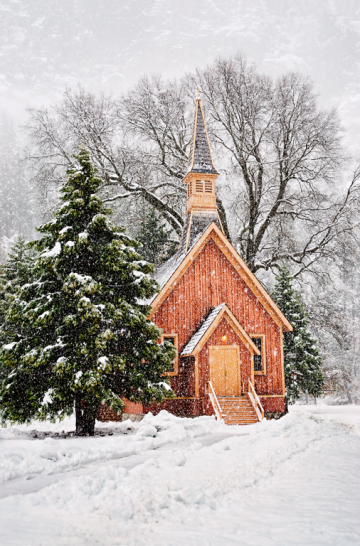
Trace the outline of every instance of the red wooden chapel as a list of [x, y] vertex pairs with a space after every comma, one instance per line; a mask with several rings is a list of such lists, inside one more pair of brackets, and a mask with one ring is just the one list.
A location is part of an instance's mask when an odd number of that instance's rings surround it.
[[291, 331], [292, 327], [260, 283], [225, 236], [217, 210], [215, 188], [215, 181], [219, 174], [214, 165], [200, 97], [196, 101], [193, 133], [187, 173], [183, 181], [187, 184], [187, 203], [186, 218], [178, 252], [155, 273], [161, 290], [152, 301], [152, 311], [150, 317], [163, 331], [162, 339], [167, 339], [175, 345], [178, 355], [173, 364], [173, 368], [168, 374], [176, 397], [152, 408], [156, 412], [163, 408], [177, 415], [195, 416], [215, 413], [218, 419], [224, 419], [226, 423], [247, 423], [261, 420], [266, 413], [285, 412], [284, 400], [285, 390], [283, 352], [283, 331]]
[[158, 269], [155, 275], [161, 289], [151, 302], [152, 310], [149, 318], [163, 331], [162, 340], [166, 339], [175, 345], [177, 353], [172, 370], [167, 372], [176, 397], [148, 408], [129, 403], [124, 412], [135, 413], [150, 411], [157, 413], [162, 409], [181, 416], [215, 415], [229, 424], [246, 424], [261, 420], [265, 414], [285, 412], [284, 398], [285, 392], [283, 350], [283, 332], [291, 331], [292, 327], [224, 234], [216, 204], [215, 181], [219, 174], [214, 165], [200, 98], [196, 99], [194, 124], [187, 172], [183, 182], [187, 184], [187, 208], [183, 232], [177, 253]]

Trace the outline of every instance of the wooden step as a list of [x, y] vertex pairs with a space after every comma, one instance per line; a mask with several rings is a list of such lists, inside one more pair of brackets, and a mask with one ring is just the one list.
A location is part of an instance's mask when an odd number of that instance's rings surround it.
[[249, 409], [250, 410], [231, 410], [223, 409], [222, 407], [222, 413], [230, 415], [233, 414], [243, 414], [248, 415], [248, 414], [252, 415], [256, 413], [255, 412]]
[[256, 418], [257, 420], [257, 415], [254, 413], [241, 414], [231, 413], [222, 413], [223, 417], [228, 419], [233, 418], [245, 419], [250, 418]]
[[226, 410], [231, 411], [254, 411], [252, 406], [227, 406], [220, 404], [221, 407], [225, 412]]
[[241, 396], [222, 396], [218, 397], [218, 400], [230, 402], [250, 402], [248, 395], [243, 395]]
[[251, 400], [244, 400], [241, 399], [237, 400], [219, 400], [219, 404], [220, 403], [228, 405], [235, 405], [233, 404], [242, 405], [252, 405], [250, 401]]
[[239, 397], [218, 397], [218, 401], [222, 411], [222, 414], [225, 424], [230, 425], [244, 425], [258, 423], [258, 418], [256, 413], [248, 396], [244, 395]]
[[255, 409], [251, 406], [225, 406], [224, 404], [220, 404], [220, 405], [224, 410], [235, 411], [252, 411]]
[[253, 407], [250, 401], [235, 401], [219, 400], [219, 402], [221, 405], [228, 406], [241, 406], [241, 407], [245, 406], [249, 407]]
[[224, 410], [235, 411], [253, 411], [254, 408], [251, 406], [225, 406], [224, 404], [220, 404], [220, 405]]
[[231, 426], [239, 425], [243, 426], [248, 425], [255, 424], [259, 421], [257, 420], [258, 421], [253, 420], [255, 421], [247, 422], [242, 421], [228, 422], [224, 421], [226, 425]]
[[231, 411], [253, 411], [253, 407], [251, 406], [227, 406], [220, 404], [221, 407], [225, 412], [226, 410]]
[[223, 413], [221, 414], [229, 416], [234, 415], [241, 415], [248, 416], [255, 415], [257, 414], [253, 411], [227, 411], [225, 410], [221, 412]]
[[230, 418], [224, 418], [224, 421], [227, 422], [256, 422], [259, 420], [253, 416], [254, 417], [248, 418], [234, 418], [236, 417]]
[[254, 413], [247, 413], [246, 415], [242, 414], [232, 413], [224, 413], [222, 414], [224, 419], [257, 419], [257, 415]]
[[253, 418], [251, 419], [224, 419], [225, 424], [242, 424], [240, 423], [246, 424], [244, 423], [252, 424], [258, 422], [258, 420]]
[[257, 422], [258, 420], [254, 417], [250, 418], [246, 418], [248, 419], [240, 418], [227, 418], [223, 420], [226, 422]]

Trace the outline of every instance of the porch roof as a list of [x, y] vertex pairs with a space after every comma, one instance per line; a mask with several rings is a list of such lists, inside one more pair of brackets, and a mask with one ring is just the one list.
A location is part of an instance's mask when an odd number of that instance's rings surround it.
[[195, 354], [202, 348], [221, 320], [223, 315], [252, 354], [253, 353], [261, 355], [258, 349], [250, 337], [245, 331], [225, 303], [222, 303], [213, 309], [201, 324], [182, 351], [180, 356], [189, 356]]

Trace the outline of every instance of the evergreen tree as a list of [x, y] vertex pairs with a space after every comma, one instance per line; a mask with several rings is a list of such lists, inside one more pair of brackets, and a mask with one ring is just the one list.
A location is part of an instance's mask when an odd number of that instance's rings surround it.
[[35, 221], [37, 210], [37, 202], [35, 198], [35, 190], [32, 186], [25, 168], [25, 162], [23, 157], [23, 151], [18, 142], [16, 132], [10, 120], [3, 114], [0, 118], [0, 263], [2, 264], [6, 261], [9, 242], [12, 240], [14, 236], [20, 233], [24, 234], [28, 238], [33, 237]]
[[281, 268], [277, 277], [275, 287], [271, 297], [293, 326], [293, 331], [284, 333], [284, 358], [285, 374], [286, 402], [292, 404], [300, 397], [301, 393], [307, 392], [316, 398], [322, 394], [323, 384], [323, 375], [321, 370], [322, 360], [317, 347], [317, 342], [312, 336], [309, 330], [309, 324], [308, 315], [300, 296], [293, 287], [293, 278], [287, 268]]
[[30, 280], [34, 263], [36, 252], [31, 248], [22, 235], [19, 235], [9, 253], [7, 263], [2, 268], [1, 279], [12, 283], [13, 286], [24, 284]]
[[173, 255], [177, 248], [177, 243], [170, 240], [170, 230], [167, 230], [165, 222], [162, 222], [158, 215], [153, 208], [150, 208], [142, 220], [140, 229], [136, 236], [137, 239], [143, 246], [141, 250], [142, 254], [146, 260], [158, 267]]
[[96, 193], [102, 182], [94, 171], [87, 151], [83, 150], [76, 157], [79, 167], [68, 171], [68, 179], [61, 191], [62, 206], [53, 220], [37, 229], [43, 237], [31, 245], [40, 254], [36, 261], [32, 281], [23, 285], [6, 316], [6, 321], [19, 329], [17, 333], [9, 335], [0, 352], [0, 358], [7, 372], [0, 388], [0, 410], [2, 420], [23, 423], [35, 418], [43, 420], [61, 418], [72, 413], [75, 406], [77, 434], [94, 434], [95, 419], [99, 406], [103, 402], [118, 412], [123, 406], [122, 397], [147, 403], [162, 401], [171, 390], [162, 375], [170, 366], [175, 355], [172, 344], [157, 344], [161, 331], [146, 318], [151, 308], [145, 303], [158, 289], [150, 275], [154, 267], [142, 260], [137, 251], [139, 244], [127, 236], [124, 229], [114, 226], [109, 219], [111, 211], [105, 207]]
[[7, 262], [2, 268], [0, 272], [0, 342], [8, 336], [10, 324], [5, 321], [6, 314], [20, 287], [30, 281], [34, 265], [36, 252], [30, 248], [23, 236], [19, 236], [15, 242], [9, 254]]

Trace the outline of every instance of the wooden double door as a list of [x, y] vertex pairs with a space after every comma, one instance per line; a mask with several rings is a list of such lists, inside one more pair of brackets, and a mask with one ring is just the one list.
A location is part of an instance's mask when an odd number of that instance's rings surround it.
[[209, 346], [210, 377], [216, 396], [241, 396], [241, 390], [240, 361], [239, 347], [234, 345], [230, 346]]

